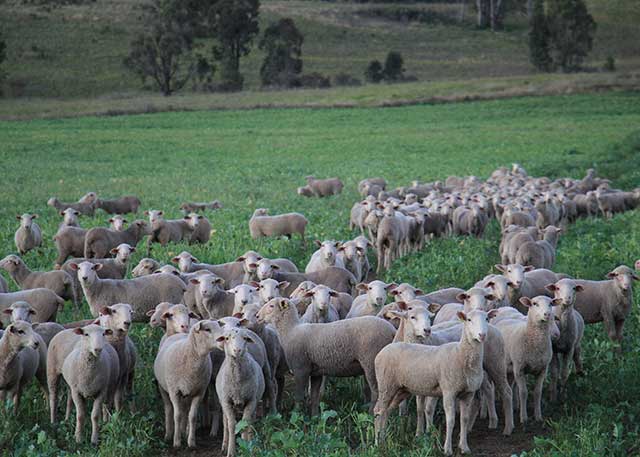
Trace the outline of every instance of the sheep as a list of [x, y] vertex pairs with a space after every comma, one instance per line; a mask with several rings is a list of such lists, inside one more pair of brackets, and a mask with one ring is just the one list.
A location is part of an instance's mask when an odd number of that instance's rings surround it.
[[493, 296], [494, 294], [493, 307], [498, 308], [505, 306], [510, 306], [509, 295], [509, 288], [514, 287], [514, 284], [507, 278], [503, 275], [490, 274], [486, 276], [482, 280], [477, 282], [473, 287], [487, 288], [491, 289]]
[[516, 263], [516, 256], [519, 248], [524, 244], [528, 242], [536, 242], [538, 239], [539, 232], [536, 227], [516, 228], [518, 226], [510, 226], [503, 230], [503, 235], [500, 248], [501, 259], [503, 264]]
[[[306, 294], [317, 286], [316, 284], [311, 281], [303, 281], [289, 296], [293, 301], [297, 301], [296, 306], [299, 312], [300, 316], [304, 315], [312, 301], [312, 297], [308, 297]], [[354, 298], [349, 294], [341, 292], [336, 292], [337, 296], [330, 297], [330, 304], [337, 312], [340, 319], [344, 319], [349, 312]]]
[[563, 230], [550, 224], [544, 230], [544, 236], [543, 240], [533, 242], [533, 241], [526, 242], [519, 247], [514, 262], [522, 265], [530, 265], [539, 268], [552, 268], [555, 262], [558, 234]]
[[313, 176], [306, 176], [305, 179], [307, 182], [307, 184], [315, 196], [319, 197], [323, 197], [340, 194], [344, 186], [342, 182], [339, 178], [317, 179]]
[[54, 235], [53, 240], [58, 252], [58, 255], [55, 261], [55, 267], [58, 268], [71, 256], [76, 257], [80, 257], [84, 256], [84, 249], [87, 230], [77, 227], [63, 227]]
[[160, 268], [160, 263], [152, 258], [142, 258], [139, 262], [132, 270], [131, 274], [133, 278], [149, 275], [151, 274], [159, 268]]
[[60, 229], [67, 226], [72, 227], [79, 227], [79, 221], [78, 217], [80, 214], [80, 212], [71, 208], [68, 208], [63, 211], [58, 212], [64, 218], [59, 227]]
[[96, 227], [89, 230], [86, 234], [84, 250], [84, 258], [105, 258], [110, 251], [115, 248], [124, 243], [134, 247], [147, 235], [151, 234], [150, 226], [145, 220], [136, 220], [130, 224], [128, 228], [122, 231], [116, 231], [101, 227]]
[[312, 298], [311, 303], [304, 314], [300, 319], [301, 322], [306, 323], [323, 323], [334, 322], [340, 319], [338, 312], [331, 304], [331, 298], [338, 298], [338, 293], [323, 285], [317, 285], [312, 289], [304, 294], [308, 298]]
[[530, 373], [537, 377], [534, 392], [534, 416], [537, 421], [542, 421], [542, 409], [541, 402], [543, 385], [553, 354], [551, 336], [551, 324], [554, 320], [552, 305], [560, 304], [558, 300], [545, 296], [538, 296], [531, 299], [527, 297], [520, 297], [520, 303], [528, 308], [527, 321], [517, 320], [505, 320], [499, 321], [495, 324], [501, 331], [505, 341], [506, 355], [505, 359], [507, 363], [509, 373], [515, 380], [518, 387], [520, 415], [520, 422], [524, 424], [528, 421], [527, 408], [527, 387], [525, 374]]
[[193, 227], [189, 222], [189, 216], [182, 219], [164, 219], [164, 211], [150, 210], [143, 213], [149, 216], [149, 222], [151, 229], [151, 233], [147, 241], [147, 256], [150, 255], [152, 243], [156, 242], [165, 247], [169, 242], [173, 242], [177, 243], [181, 241], [190, 239], [194, 231]]
[[614, 342], [622, 343], [624, 323], [633, 306], [633, 299], [632, 282], [640, 280], [640, 277], [627, 266], [621, 265], [607, 274], [608, 280], [600, 281], [575, 280], [576, 285], [580, 285], [583, 290], [577, 292], [574, 307], [582, 316], [586, 324], [602, 322], [609, 338]]
[[[264, 258], [259, 253], [250, 250], [246, 252], [241, 256], [236, 259], [236, 262], [243, 262], [244, 276], [242, 280], [243, 283], [259, 280], [257, 273], [258, 262]], [[298, 272], [296, 265], [288, 259], [284, 258], [277, 258], [275, 259], [270, 259], [271, 262], [279, 267], [281, 271]]]
[[589, 191], [585, 194], [578, 194], [573, 197], [573, 201], [576, 205], [577, 213], [578, 216], [584, 216], [588, 217], [597, 215], [599, 210], [598, 202], [594, 192]]
[[111, 336], [113, 331], [93, 324], [85, 327], [74, 329], [74, 333], [82, 337], [77, 342], [74, 348], [65, 359], [62, 368], [62, 374], [70, 389], [76, 411], [75, 441], [79, 444], [82, 440], [82, 429], [84, 425], [86, 410], [86, 400], [94, 398], [91, 416], [92, 428], [91, 443], [97, 446], [99, 437], [99, 422], [102, 411], [102, 406], [108, 399], [109, 393], [113, 390], [121, 369], [116, 351], [107, 343], [105, 336]]
[[189, 239], [189, 244], [200, 243], [204, 244], [210, 240], [211, 232], [211, 226], [209, 220], [205, 216], [199, 215], [195, 213], [190, 213], [189, 215], [184, 217], [192, 231], [191, 235]]
[[346, 317], [346, 319], [354, 318], [364, 316], [375, 316], [386, 303], [388, 293], [398, 286], [394, 283], [385, 283], [379, 280], [374, 280], [367, 284], [363, 283], [359, 283], [356, 287], [358, 290], [366, 292], [362, 295], [359, 295], [354, 299], [349, 312]]
[[21, 301], [29, 303], [35, 312], [33, 319], [35, 323], [55, 321], [58, 310], [62, 309], [64, 304], [64, 300], [49, 289], [41, 288], [36, 288], [17, 292], [7, 293], [0, 293], [0, 311], [3, 311], [15, 303]]
[[20, 255], [24, 255], [29, 251], [41, 246], [42, 244], [42, 234], [39, 225], [33, 220], [39, 217], [37, 214], [32, 214], [27, 213], [15, 217], [20, 221], [20, 225], [14, 236], [14, 241], [17, 249]]
[[[368, 260], [366, 257], [366, 249], [361, 248], [353, 239], [340, 244], [337, 249], [337, 259], [342, 262], [344, 268], [351, 272], [353, 274], [357, 281], [365, 281], [368, 273]], [[369, 241], [365, 239], [367, 243], [371, 243]], [[367, 265], [365, 268], [365, 262]]]
[[9, 288], [7, 283], [5, 279], [1, 276], [0, 277], [0, 293], [5, 293], [9, 292]]
[[[247, 352], [247, 344], [256, 342], [252, 337], [236, 328], [226, 329], [223, 335], [219, 336], [216, 341], [223, 347], [225, 354], [225, 359], [216, 377], [215, 387], [224, 415], [224, 434], [222, 450], [227, 450], [227, 457], [235, 457], [236, 410], [242, 410], [242, 420], [246, 421], [250, 427], [255, 417], [258, 400], [262, 397], [265, 390], [265, 380], [258, 364]], [[242, 438], [248, 440], [251, 435], [248, 428], [242, 432]]]
[[116, 231], [122, 231], [125, 229], [124, 224], [129, 222], [119, 214], [108, 219], [109, 224], [110, 224], [109, 228]]
[[310, 273], [319, 271], [328, 267], [336, 267], [345, 268], [344, 262], [337, 256], [337, 250], [339, 243], [332, 240], [328, 240], [321, 242], [315, 239], [315, 243], [319, 248], [313, 253], [311, 258], [305, 269], [305, 273]]
[[379, 225], [381, 221], [384, 216], [383, 212], [377, 209], [374, 209], [368, 213], [364, 219], [363, 225], [367, 229], [367, 233], [369, 237], [370, 242], [375, 245], [377, 242], [377, 234]]
[[159, 303], [166, 301], [173, 303], [179, 303], [182, 299], [186, 287], [180, 278], [167, 274], [156, 274], [129, 280], [101, 279], [96, 274], [102, 269], [102, 265], [84, 261], [79, 264], [71, 263], [71, 268], [76, 271], [91, 312], [94, 317], [98, 316], [99, 307], [112, 305], [118, 303], [129, 303], [133, 309], [133, 321], [140, 322], [145, 321], [145, 313]]
[[98, 198], [96, 193], [94, 192], [89, 192], [84, 195], [78, 200], [78, 203], [85, 204], [95, 204]]
[[287, 363], [295, 377], [295, 401], [297, 406], [301, 406], [311, 377], [311, 414], [316, 415], [319, 411], [319, 393], [323, 375], [348, 377], [364, 374], [371, 393], [371, 402], [376, 403], [378, 392], [374, 368], [374, 359], [379, 351], [393, 340], [395, 329], [390, 323], [376, 317], [368, 316], [355, 319], [342, 320], [324, 324], [304, 324], [299, 321], [297, 309], [287, 298], [276, 298], [265, 304], [260, 310], [257, 315], [259, 321], [272, 324], [276, 329], [280, 341], [285, 351]]
[[521, 227], [527, 227], [536, 226], [536, 222], [533, 218], [528, 212], [522, 211], [516, 209], [511, 207], [507, 207], [503, 213], [500, 219], [500, 223], [502, 228], [508, 227], [510, 225], [515, 225]]
[[53, 207], [59, 211], [63, 211], [69, 208], [76, 210], [83, 215], [89, 216], [93, 216], [95, 211], [94, 202], [86, 203], [81, 202], [71, 203], [64, 203], [59, 201], [56, 197], [52, 197], [47, 201], [47, 205]]
[[558, 379], [560, 383], [560, 391], [564, 393], [571, 370], [571, 361], [574, 361], [578, 373], [582, 372], [581, 353], [581, 342], [584, 332], [584, 320], [574, 307], [576, 293], [584, 290], [583, 286], [570, 279], [562, 279], [554, 284], [550, 284], [545, 288], [554, 293], [554, 299], [560, 300], [560, 304], [554, 307], [554, 315], [558, 325], [560, 333], [559, 338], [553, 342], [553, 355], [551, 363], [551, 372], [550, 395], [551, 400], [555, 402], [558, 398]]
[[235, 302], [235, 295], [224, 290], [222, 287], [225, 281], [221, 278], [212, 274], [206, 274], [190, 279], [189, 283], [195, 287], [195, 302], [198, 313], [205, 318], [214, 319], [218, 319], [232, 314]]
[[101, 209], [109, 214], [118, 214], [137, 213], [141, 203], [140, 199], [137, 197], [132, 195], [128, 195], [115, 199], [107, 200], [98, 198], [94, 205], [96, 209]]
[[308, 197], [313, 197], [314, 195], [313, 191], [309, 185], [305, 185], [297, 188], [297, 194], [301, 196]]
[[9, 325], [0, 338], [0, 404], [4, 404], [6, 395], [10, 396], [14, 406], [14, 413], [18, 413], [22, 392], [35, 375], [41, 362], [39, 348], [41, 344], [30, 323], [23, 321], [18, 321]]
[[[3, 311], [4, 315], [9, 315], [11, 323], [18, 321], [24, 321], [32, 324], [33, 329], [42, 339], [45, 344], [45, 350], [49, 345], [51, 340], [56, 334], [64, 330], [63, 326], [54, 322], [50, 322], [32, 323], [32, 318], [36, 315], [36, 311], [32, 308], [30, 304], [24, 301], [19, 301], [14, 303]], [[38, 370], [42, 367], [46, 373], [46, 367], [44, 363], [46, 360], [46, 354]]]
[[606, 192], [600, 189], [595, 191], [595, 197], [597, 202], [598, 208], [605, 218], [611, 219], [615, 213], [624, 212], [627, 208], [627, 197], [628, 193], [622, 192]]
[[456, 235], [471, 235], [479, 238], [483, 236], [488, 221], [488, 217], [480, 207], [476, 205], [471, 205], [471, 207], [460, 206], [454, 210], [452, 219], [453, 223], [453, 233]]
[[469, 312], [476, 309], [487, 311], [492, 308], [492, 301], [496, 298], [489, 289], [474, 287], [467, 291], [459, 294], [456, 298], [460, 301], [462, 301], [462, 304], [455, 303], [445, 304], [439, 311], [434, 320], [434, 325], [440, 324], [449, 321], [453, 321], [457, 319], [457, 312], [462, 311]]
[[460, 293], [464, 293], [465, 291], [459, 288], [448, 288], [439, 290], [426, 294], [420, 289], [414, 287], [407, 283], [402, 283], [390, 292], [396, 302], [399, 301], [409, 302], [415, 299], [418, 299], [427, 303], [434, 303], [442, 305], [449, 303], [458, 303], [460, 302], [457, 297]]
[[446, 455], [453, 455], [452, 438], [456, 410], [455, 401], [459, 400], [460, 416], [460, 436], [459, 447], [463, 453], [471, 453], [467, 441], [467, 435], [472, 419], [472, 404], [475, 393], [481, 386], [483, 379], [484, 344], [488, 331], [488, 318], [492, 315], [483, 311], [475, 310], [467, 314], [460, 312], [458, 316], [463, 323], [462, 337], [459, 342], [434, 347], [408, 343], [393, 343], [382, 349], [375, 359], [376, 376], [380, 390], [380, 395], [374, 410], [375, 422], [376, 444], [384, 443], [386, 422], [391, 409], [395, 407], [410, 394], [443, 397], [446, 419], [446, 436], [444, 451]]
[[376, 208], [378, 202], [374, 196], [367, 196], [363, 201], [357, 202], [354, 204], [350, 212], [350, 221], [349, 225], [350, 231], [357, 227], [359, 228], [362, 235], [364, 235], [365, 221], [368, 214]]
[[187, 252], [183, 251], [177, 256], [171, 259], [172, 262], [178, 264], [180, 271], [184, 273], [194, 272], [200, 270], [207, 270], [223, 279], [225, 287], [231, 288], [242, 283], [245, 275], [243, 262], [239, 261], [230, 262], [222, 264], [213, 265], [202, 263], [198, 263], [198, 259]]
[[282, 272], [279, 267], [267, 259], [263, 259], [258, 262], [257, 275], [260, 280], [272, 278], [279, 282], [285, 281], [289, 283], [283, 295], [288, 296], [296, 289], [301, 282], [306, 281], [311, 281], [317, 284], [323, 284], [338, 292], [342, 292], [351, 294], [356, 283], [355, 278], [352, 273], [340, 267], [329, 267], [319, 271], [307, 274], [290, 272]]
[[255, 210], [249, 221], [249, 228], [250, 234], [253, 239], [257, 239], [261, 237], [286, 236], [290, 239], [293, 234], [300, 234], [303, 246], [306, 244], [304, 236], [306, 227], [308, 221], [301, 213], [289, 213], [272, 216], [268, 215], [268, 209], [260, 208]]
[[173, 444], [174, 448], [180, 447], [185, 415], [185, 406], [188, 405], [187, 426], [189, 447], [196, 447], [196, 421], [199, 404], [204, 397], [211, 380], [212, 372], [212, 363], [210, 354], [217, 346], [216, 340], [221, 334], [221, 329], [217, 321], [203, 320], [193, 326], [187, 334], [177, 334], [167, 338], [155, 358], [153, 370], [164, 405], [165, 419], [165, 440], [169, 440], [173, 434]]
[[[360, 235], [352, 240], [355, 244], [356, 248], [360, 248], [360, 259], [362, 263], [362, 280], [366, 280], [368, 275], [371, 270], [370, 263], [367, 255], [368, 253], [368, 249], [373, 247], [373, 243], [364, 236]], [[348, 262], [345, 262], [345, 267], [346, 267]]]
[[21, 258], [15, 255], [9, 255], [0, 261], [0, 268], [8, 272], [14, 281], [22, 290], [26, 290], [40, 288], [45, 288], [51, 290], [60, 297], [66, 300], [72, 300], [77, 307], [78, 299], [74, 292], [72, 279], [70, 275], [63, 271], [37, 272], [30, 270]]
[[209, 209], [214, 210], [223, 208], [223, 206], [218, 200], [214, 200], [210, 202], [185, 202], [180, 205], [180, 210], [186, 215], [190, 213], [199, 212], [203, 212]]
[[375, 177], [373, 178], [366, 178], [362, 180], [358, 183], [358, 192], [361, 194], [365, 193], [364, 198], [368, 194], [364, 192], [367, 186], [371, 187], [372, 186], [376, 186], [382, 191], [386, 190], [387, 184], [385, 179], [380, 177]]
[[496, 264], [495, 268], [502, 272], [511, 284], [509, 287], [509, 302], [520, 311], [527, 313], [526, 308], [522, 307], [519, 301], [519, 297], [534, 297], [540, 295], [552, 295], [546, 288], [547, 284], [553, 283], [567, 276], [562, 274], [557, 274], [547, 269], [536, 269], [531, 266], [524, 266], [517, 264], [510, 264], [506, 265]]
[[376, 240], [375, 244], [377, 251], [377, 268], [376, 273], [380, 274], [383, 268], [387, 270], [391, 268], [391, 263], [405, 253], [404, 247], [407, 243], [408, 231], [408, 224], [401, 218], [392, 215], [384, 214], [377, 227]]

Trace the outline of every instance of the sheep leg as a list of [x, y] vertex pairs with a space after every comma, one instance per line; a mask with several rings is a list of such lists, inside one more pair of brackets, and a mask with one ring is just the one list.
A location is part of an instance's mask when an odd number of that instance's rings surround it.
[[[373, 360], [368, 366], [371, 368], [365, 370], [365, 375], [366, 385], [369, 387], [371, 396], [369, 409], [369, 413], [373, 414], [374, 407], [378, 399], [379, 392], [378, 390], [377, 379], [375, 373]], [[410, 396], [408, 393], [404, 398], [409, 398]]]
[[374, 420], [375, 438], [375, 444], [379, 445], [385, 442], [385, 436], [386, 424], [390, 411], [399, 405], [403, 400], [409, 396], [407, 392], [404, 396], [401, 391], [397, 388], [392, 391], [384, 390], [374, 409], [375, 421]]
[[56, 423], [57, 393], [58, 383], [58, 376], [54, 375], [55, 374], [49, 375], [48, 373], [47, 379], [48, 383], [49, 397], [50, 419], [51, 423], [54, 424]]
[[456, 411], [455, 398], [455, 393], [447, 392], [443, 397], [443, 405], [445, 413], [446, 421], [446, 437], [444, 447], [444, 452], [446, 456], [453, 455], [452, 441], [452, 437], [453, 431], [455, 424], [455, 415]]
[[499, 393], [502, 403], [505, 425], [503, 431], [503, 435], [510, 436], [514, 428], [513, 411], [513, 392], [510, 384], [507, 379], [505, 363], [502, 363], [496, 367], [492, 364], [488, 364], [485, 368], [495, 388]]
[[625, 322], [623, 318], [622, 320], [617, 320], [615, 321], [615, 325], [616, 341], [618, 341], [619, 345], [619, 352], [622, 352], [623, 334], [623, 328]]
[[434, 418], [435, 412], [438, 402], [438, 397], [426, 397], [426, 400], [424, 412], [426, 423], [426, 429], [429, 430], [433, 426], [434, 422]]
[[231, 457], [235, 456], [236, 441], [235, 434], [236, 419], [235, 414], [231, 408], [230, 411], [225, 413], [226, 428], [227, 442], [227, 457]]
[[550, 376], [549, 397], [551, 402], [556, 402], [558, 398], [558, 382], [560, 359], [560, 354], [554, 352], [550, 365]]
[[542, 397], [543, 387], [546, 376], [546, 368], [537, 376], [534, 391], [534, 416], [536, 421], [542, 421], [542, 402], [541, 404]]
[[580, 345], [576, 345], [573, 356], [573, 360], [575, 365], [576, 375], [581, 376], [579, 375], [583, 375], [583, 368], [581, 356], [581, 349]]
[[310, 401], [311, 415], [314, 416], [319, 414], [320, 391], [322, 383], [323, 376], [311, 376], [310, 381]]
[[21, 397], [22, 391], [22, 387], [19, 382], [15, 387], [14, 391], [12, 393], [12, 397], [14, 413], [17, 414], [18, 412]]
[[571, 362], [574, 358], [575, 346], [570, 348], [569, 352], [563, 356], [563, 364], [561, 364], [560, 379], [560, 387], [562, 392], [564, 392], [566, 388], [571, 371]]
[[294, 373], [295, 389], [294, 391], [295, 409], [304, 409], [305, 398], [305, 394], [306, 388], [309, 382], [309, 377], [310, 373], [306, 371], [302, 372], [299, 371]]
[[415, 436], [419, 437], [424, 434], [425, 430], [425, 412], [424, 414], [425, 406], [425, 397], [418, 395], [416, 398], [416, 409], [417, 413], [416, 430]]
[[173, 420], [174, 424], [173, 443], [173, 447], [176, 448], [180, 447], [181, 443], [182, 428], [183, 422], [183, 416], [182, 405], [179, 397], [177, 392], [169, 392], [169, 397], [173, 407]]
[[249, 402], [245, 407], [243, 413], [242, 420], [246, 421], [248, 425], [242, 432], [241, 436], [243, 440], [248, 441], [252, 439], [253, 435], [252, 424], [255, 417], [256, 410], [257, 404], [257, 399]]
[[[460, 434], [458, 447], [463, 454], [470, 453], [471, 451], [468, 445], [467, 436], [471, 420], [472, 412], [472, 403], [474, 400], [474, 393], [469, 393], [460, 397], [459, 401], [460, 417]], [[454, 416], [454, 424], [455, 422], [455, 414]], [[447, 424], [448, 426], [448, 419]]]
[[86, 406], [85, 401], [82, 397], [79, 392], [75, 391], [71, 391], [70, 396], [72, 395], [76, 410], [76, 422], [75, 439], [78, 444], [82, 441], [82, 429], [84, 424], [86, 411]]
[[173, 406], [169, 397], [168, 393], [160, 387], [159, 388], [164, 407], [165, 423], [165, 435], [164, 439], [167, 441], [170, 440], [173, 434]]
[[198, 408], [201, 402], [204, 395], [204, 391], [200, 395], [196, 395], [191, 399], [190, 406], [188, 414], [188, 445], [191, 449], [196, 447], [196, 423]]
[[99, 437], [99, 423], [102, 407], [106, 393], [107, 389], [105, 388], [100, 394], [99, 396], [95, 398], [92, 409], [91, 416], [92, 429], [91, 440], [91, 445], [97, 445]]
[[73, 405], [73, 399], [70, 391], [68, 391], [66, 406], [65, 417], [65, 421], [68, 421], [70, 418]]
[[528, 420], [527, 413], [527, 397], [528, 393], [527, 388], [525, 375], [522, 369], [515, 370], [517, 369], [514, 365], [514, 371], [515, 379], [518, 390], [519, 397], [520, 419], [521, 424], [525, 424]]
[[483, 395], [482, 402], [482, 406], [486, 406], [488, 410], [489, 420], [489, 429], [493, 429], [497, 428], [498, 423], [498, 419], [495, 404], [495, 391], [493, 385], [489, 381], [488, 376], [484, 376], [483, 381], [481, 387], [481, 391]]

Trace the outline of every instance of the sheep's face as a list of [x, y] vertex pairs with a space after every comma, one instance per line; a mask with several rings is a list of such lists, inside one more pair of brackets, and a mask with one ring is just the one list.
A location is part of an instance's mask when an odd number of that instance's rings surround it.
[[36, 315], [36, 311], [32, 309], [29, 303], [23, 301], [19, 301], [14, 303], [8, 308], [4, 310], [4, 314], [9, 315], [11, 322], [22, 321], [31, 323], [32, 319], [32, 316]]
[[505, 276], [501, 275], [493, 275], [483, 283], [484, 287], [490, 289], [493, 295], [495, 301], [501, 301], [505, 300], [508, 296], [508, 291], [509, 287], [513, 285]]
[[131, 325], [132, 319], [132, 309], [131, 305], [122, 303], [103, 307], [100, 311], [99, 322], [102, 327], [110, 329], [121, 334], [127, 334]]
[[365, 290], [367, 295], [367, 301], [369, 304], [379, 308], [383, 306], [386, 303], [388, 291], [395, 289], [396, 285], [392, 283], [391, 284], [387, 284], [382, 281], [376, 280], [366, 284], [362, 283], [357, 286], [360, 290]]
[[257, 292], [256, 288], [250, 285], [245, 284], [241, 284], [227, 291], [234, 294], [234, 305], [237, 307], [243, 307], [248, 304], [254, 302], [258, 300]]
[[63, 224], [67, 226], [77, 226], [79, 222], [78, 217], [80, 213], [78, 211], [71, 208], [66, 209], [60, 213], [63, 218]]
[[97, 199], [97, 194], [94, 192], [89, 192], [83, 196], [79, 201], [79, 203], [90, 204], [94, 203]]
[[466, 313], [461, 311], [457, 313], [458, 318], [463, 322], [463, 330], [468, 340], [483, 344], [487, 337], [489, 320], [496, 315], [496, 310], [492, 310], [488, 312], [476, 309]]
[[279, 316], [283, 315], [289, 308], [294, 307], [292, 303], [286, 298], [279, 297], [271, 300], [264, 304], [256, 314], [259, 323], [275, 323]]
[[112, 255], [115, 255], [116, 259], [122, 263], [127, 263], [131, 256], [136, 250], [135, 248], [131, 246], [126, 243], [122, 243], [115, 248], [110, 251]]
[[255, 210], [253, 216], [267, 216], [268, 214], [268, 209], [263, 208], [259, 208]]
[[240, 358], [245, 354], [248, 348], [248, 344], [255, 342], [251, 336], [246, 330], [239, 328], [229, 328], [224, 331], [223, 335], [218, 337], [217, 342], [223, 346], [226, 356], [233, 358]]
[[337, 254], [337, 243], [334, 241], [325, 241], [319, 244], [320, 256], [324, 263], [330, 265], [334, 265]]
[[172, 259], [172, 262], [177, 263], [180, 271], [184, 273], [192, 271], [193, 264], [199, 261], [189, 253], [184, 251], [177, 256]]
[[343, 254], [345, 260], [349, 262], [359, 259], [361, 250], [354, 241], [348, 241], [341, 244], [337, 250]]
[[421, 289], [417, 289], [407, 283], [402, 283], [391, 291], [391, 294], [395, 297], [395, 301], [402, 301], [408, 303], [415, 300], [416, 296], [421, 295], [425, 295]]
[[553, 320], [553, 305], [557, 305], [560, 304], [560, 300], [554, 299], [544, 296], [538, 296], [531, 299], [526, 297], [520, 298], [520, 303], [528, 308], [527, 320], [532, 319], [537, 323], [543, 324], [550, 324]]
[[480, 288], [476, 288], [474, 287], [463, 293], [459, 293], [456, 297], [458, 300], [464, 303], [464, 309], [469, 311], [470, 310], [477, 309], [486, 310], [488, 307], [487, 301], [492, 302], [495, 298], [490, 289]]
[[431, 320], [433, 315], [429, 310], [426, 304], [418, 300], [413, 300], [407, 304], [407, 309], [405, 318], [407, 327], [405, 331], [410, 331], [413, 335], [413, 336], [419, 340], [425, 340], [429, 338], [431, 334]]
[[7, 255], [4, 259], [0, 260], [0, 267], [8, 272], [12, 272], [17, 270], [22, 263], [22, 261], [19, 256], [13, 255]]
[[110, 226], [113, 230], [118, 231], [123, 231], [124, 229], [124, 224], [128, 221], [122, 217], [123, 216], [117, 215], [109, 219]]
[[171, 265], [165, 265], [161, 267], [154, 271], [154, 273], [161, 273], [170, 274], [179, 277], [181, 276], [179, 270], [175, 267]]
[[204, 352], [209, 352], [219, 346], [215, 340], [222, 334], [222, 329], [217, 321], [211, 320], [201, 320], [192, 327], [190, 331], [199, 342], [198, 347]]
[[368, 239], [361, 235], [361, 236], [356, 237], [353, 241], [357, 247], [361, 248], [361, 255], [365, 257], [369, 246], [372, 246], [372, 244]]
[[86, 284], [91, 284], [96, 280], [97, 276], [97, 272], [102, 268], [102, 264], [94, 264], [90, 262], [84, 261], [79, 264], [71, 263], [70, 265], [71, 269], [77, 271], [77, 275], [80, 282]]
[[328, 312], [331, 302], [331, 298], [338, 296], [337, 292], [334, 291], [328, 287], [323, 285], [316, 285], [312, 290], [308, 291], [305, 295], [307, 297], [312, 297], [312, 302], [321, 313], [321, 314], [325, 314]]
[[185, 305], [180, 304], [176, 304], [167, 309], [162, 315], [162, 319], [166, 328], [168, 333], [189, 333], [191, 325], [191, 319], [195, 317], [195, 315], [189, 311]]
[[37, 218], [39, 216], [36, 214], [30, 214], [26, 213], [21, 216], [17, 216], [17, 219], [21, 220], [20, 221], [20, 226], [23, 228], [27, 229], [31, 229], [31, 228], [33, 224], [33, 220]]
[[279, 267], [271, 262], [270, 260], [266, 259], [262, 259], [257, 263], [256, 274], [259, 280], [262, 280], [272, 278], [279, 269]]
[[218, 292], [224, 282], [225, 281], [221, 278], [212, 274], [206, 274], [190, 280], [190, 283], [197, 285], [197, 289], [201, 295], [201, 296], [206, 298], [211, 297], [217, 292]]
[[132, 271], [132, 277], [139, 277], [143, 276], [148, 275], [154, 272], [158, 266], [157, 262], [152, 259], [144, 258], [138, 264]]
[[204, 216], [196, 214], [197, 213], [192, 213], [187, 216], [184, 217], [184, 219], [187, 223], [190, 228], [195, 231], [198, 227], [199, 226], [201, 221], [204, 217]]
[[28, 347], [33, 349], [37, 349], [39, 345], [39, 341], [29, 322], [21, 321], [16, 321], [8, 326], [5, 331], [5, 335], [8, 335], [9, 340], [12, 347], [21, 349]]
[[150, 317], [149, 323], [152, 328], [159, 327], [165, 327], [164, 313], [170, 309], [173, 305], [167, 302], [161, 302], [153, 309], [147, 312], [146, 315]]
[[145, 211], [145, 214], [148, 215], [151, 226], [155, 226], [164, 219], [164, 213], [163, 211], [155, 210], [148, 210], [150, 211]]
[[632, 290], [632, 284], [633, 280], [639, 280], [640, 278], [629, 268], [625, 266], [620, 266], [615, 269], [607, 275], [608, 278], [614, 280], [620, 289], [626, 292]]
[[261, 303], [265, 303], [277, 297], [281, 297], [281, 289], [285, 282], [279, 282], [273, 279], [269, 278], [261, 281], [258, 286], [258, 295]]
[[104, 348], [108, 343], [105, 337], [113, 335], [113, 330], [97, 325], [93, 324], [85, 327], [75, 329], [74, 332], [81, 337], [80, 343], [88, 350], [88, 352], [96, 358], [100, 356]]
[[566, 278], [559, 281], [554, 284], [550, 284], [545, 287], [546, 289], [554, 294], [554, 298], [558, 300], [558, 304], [564, 308], [571, 307], [575, 303], [576, 297], [576, 293], [583, 291], [583, 286], [575, 283], [573, 280]]
[[514, 289], [519, 289], [524, 281], [525, 277], [525, 272], [534, 268], [530, 267], [524, 267], [518, 264], [510, 264], [508, 265], [496, 265], [496, 268], [502, 272], [507, 279], [511, 282]]
[[239, 262], [243, 262], [243, 268], [246, 274], [252, 275], [256, 274], [257, 269], [259, 261], [263, 259], [261, 255], [254, 251], [247, 251], [247, 252], [235, 260]]

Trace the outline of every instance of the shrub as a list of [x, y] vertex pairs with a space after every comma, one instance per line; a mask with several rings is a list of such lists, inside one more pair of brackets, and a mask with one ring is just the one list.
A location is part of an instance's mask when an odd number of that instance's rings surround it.
[[529, 39], [529, 59], [533, 66], [538, 70], [547, 72], [552, 70], [553, 64], [550, 53], [550, 33], [546, 15], [544, 11], [544, 0], [535, 0], [532, 17], [530, 22]]
[[346, 73], [342, 72], [334, 75], [333, 82], [334, 86], [359, 86], [362, 84], [360, 80]]
[[384, 79], [382, 64], [377, 60], [372, 60], [365, 71], [365, 77], [366, 81], [373, 83], [378, 83]]
[[402, 80], [405, 69], [404, 68], [404, 63], [402, 55], [398, 52], [394, 51], [390, 51], [387, 55], [384, 66], [383, 75], [384, 79], [390, 82]]
[[609, 55], [610, 56], [607, 56], [606, 60], [602, 68], [606, 71], [612, 72], [616, 70], [616, 66], [615, 59], [613, 56]]
[[583, 0], [549, 0], [547, 16], [549, 25], [551, 44], [551, 51], [554, 63], [566, 72], [578, 71], [584, 59], [592, 49], [596, 23], [593, 18], [588, 12], [586, 5]]
[[284, 18], [276, 23], [272, 23], [265, 31], [258, 47], [266, 52], [260, 71], [262, 86], [294, 87], [298, 82], [298, 78], [302, 70], [303, 64], [301, 56], [304, 37], [297, 28], [293, 20], [289, 18]]
[[299, 86], [307, 88], [327, 88], [331, 87], [330, 79], [327, 77], [317, 72], [307, 74], [303, 75], [299, 78]]

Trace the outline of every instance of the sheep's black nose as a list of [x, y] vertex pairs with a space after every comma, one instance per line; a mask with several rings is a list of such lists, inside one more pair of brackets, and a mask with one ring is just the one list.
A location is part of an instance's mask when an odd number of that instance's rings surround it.
[[89, 278], [87, 276], [83, 276], [82, 278], [83, 280], [87, 280]]

